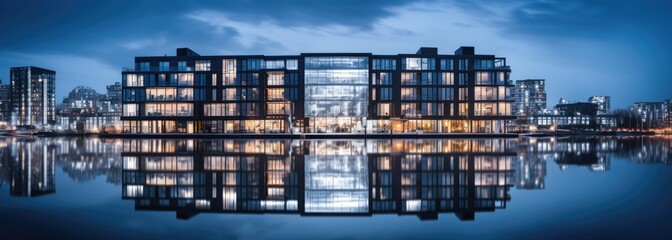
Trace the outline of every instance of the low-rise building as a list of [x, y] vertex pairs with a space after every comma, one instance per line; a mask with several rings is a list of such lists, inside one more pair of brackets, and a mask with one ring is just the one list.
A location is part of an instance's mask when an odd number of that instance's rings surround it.
[[561, 103], [555, 106], [553, 113], [539, 115], [528, 117], [528, 124], [543, 128], [550, 128], [554, 126], [561, 129], [584, 129], [601, 130], [616, 128], [616, 118], [612, 115], [598, 115], [598, 105], [590, 102], [583, 102], [569, 103], [561, 99]]

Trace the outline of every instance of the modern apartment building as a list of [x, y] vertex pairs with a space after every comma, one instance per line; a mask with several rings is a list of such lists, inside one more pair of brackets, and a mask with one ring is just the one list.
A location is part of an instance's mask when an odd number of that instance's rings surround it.
[[542, 113], [547, 107], [547, 97], [545, 89], [545, 79], [527, 79], [525, 80], [517, 80], [514, 91], [514, 97], [515, 101], [512, 105], [512, 113], [518, 117], [533, 116]]
[[12, 102], [11, 117], [10, 121], [12, 125], [32, 125], [41, 128], [55, 123], [55, 71], [45, 69], [31, 66], [26, 67], [14, 67], [10, 69], [10, 98]]
[[136, 57], [134, 67], [122, 71], [123, 104], [122, 124], [124, 133], [360, 133], [379, 134], [402, 133], [506, 133], [506, 121], [515, 118], [510, 111], [512, 102], [511, 93], [512, 83], [509, 79], [510, 69], [504, 58], [474, 54], [474, 47], [461, 47], [452, 55], [438, 54], [437, 48], [421, 48], [416, 54], [375, 55], [368, 53], [307, 53], [290, 56], [201, 56], [187, 48], [178, 48], [176, 56]]

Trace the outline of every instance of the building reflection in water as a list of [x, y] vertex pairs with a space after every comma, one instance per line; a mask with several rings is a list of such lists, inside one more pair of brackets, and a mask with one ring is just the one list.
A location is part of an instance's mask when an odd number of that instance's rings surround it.
[[[568, 137], [554, 138], [520, 138], [519, 145], [519, 159], [530, 164], [536, 164], [540, 161], [546, 161], [551, 160], [555, 161], [562, 171], [573, 166], [582, 166], [586, 167], [592, 171], [600, 172], [609, 170], [610, 166], [610, 158], [616, 151], [616, 138], [610, 137]], [[536, 172], [545, 174], [545, 165], [542, 171], [540, 166], [534, 166]], [[527, 176], [524, 172], [522, 176]]]
[[137, 210], [176, 210], [178, 218], [188, 218], [201, 212], [276, 213], [295, 213], [303, 215], [367, 215], [385, 213], [416, 215], [423, 219], [436, 219], [441, 212], [453, 212], [462, 220], [472, 220], [476, 212], [503, 209], [510, 198], [509, 190], [513, 185], [513, 172], [510, 161], [515, 157], [515, 139], [451, 140], [324, 140], [307, 141], [271, 140], [123, 140], [123, 198], [135, 200]]
[[55, 193], [55, 165], [60, 166], [64, 172], [68, 174], [70, 178], [76, 181], [90, 181], [99, 176], [106, 176], [108, 182], [121, 185], [121, 139], [75, 138], [52, 138], [20, 137], [18, 138], [0, 138], [0, 185], [10, 184], [10, 193], [14, 196], [38, 196]]
[[2, 182], [7, 182], [10, 186], [10, 193], [12, 196], [33, 197], [55, 193], [54, 145], [44, 141], [39, 141], [35, 138], [19, 138], [12, 141], [0, 140], [0, 153], [2, 156], [2, 169]]
[[505, 207], [510, 198], [509, 189], [513, 186], [519, 189], [544, 189], [547, 161], [554, 161], [562, 170], [574, 166], [585, 167], [592, 171], [609, 171], [612, 157], [626, 159], [637, 164], [671, 164], [672, 136], [649, 136], [645, 137], [599, 137], [439, 140], [322, 140], [306, 141], [274, 140], [133, 140], [86, 138], [0, 138], [0, 187], [7, 185], [12, 196], [39, 196], [55, 192], [55, 166], [60, 166], [67, 175], [76, 182], [93, 180], [99, 176], [106, 176], [108, 183], [122, 184], [122, 197], [135, 201], [137, 210], [164, 210], [177, 212], [178, 218], [186, 219], [203, 212], [246, 213], [291, 213], [305, 215], [359, 215], [386, 214], [415, 215], [422, 219], [437, 219], [439, 213], [452, 213], [464, 220], [473, 219], [476, 212], [489, 211]]
[[625, 137], [619, 138], [616, 144], [616, 148], [618, 151], [614, 154], [621, 158], [628, 159], [633, 162], [638, 164], [661, 163], [669, 165], [672, 164], [672, 135], [663, 135], [665, 136], [642, 137]]
[[118, 139], [81, 138], [57, 138], [52, 140], [56, 146], [56, 160], [60, 165], [64, 172], [68, 174], [70, 178], [78, 182], [92, 181], [99, 176], [105, 176], [107, 182], [117, 185], [121, 184], [121, 151], [122, 141]]

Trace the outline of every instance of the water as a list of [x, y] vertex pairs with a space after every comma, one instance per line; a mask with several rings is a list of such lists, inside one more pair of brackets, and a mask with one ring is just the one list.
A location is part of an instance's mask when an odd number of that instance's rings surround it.
[[0, 144], [0, 233], [4, 238], [149, 238], [308, 239], [447, 239], [480, 238], [516, 239], [525, 238], [664, 238], [672, 225], [671, 182], [672, 137], [593, 137], [521, 139], [381, 140], [132, 140], [85, 138], [1, 138]]

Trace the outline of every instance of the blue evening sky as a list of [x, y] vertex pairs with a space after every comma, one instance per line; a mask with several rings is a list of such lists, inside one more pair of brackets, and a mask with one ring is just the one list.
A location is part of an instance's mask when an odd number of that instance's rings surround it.
[[670, 61], [672, 31], [670, 27], [672, 2], [660, 0], [617, 1], [605, 0], [406, 1], [402, 0], [286, 1], [269, 0], [189, 1], [160, 0], [148, 1], [115, 0], [111, 1], [65, 0], [0, 0], [0, 79], [7, 83], [10, 67], [32, 65], [57, 70], [57, 98], [59, 102], [74, 86], [85, 85], [104, 93], [104, 86], [121, 80], [121, 67], [132, 66], [135, 56], [174, 55], [177, 47], [188, 47], [203, 55], [244, 54], [297, 54], [305, 52], [370, 52], [376, 54], [414, 53], [419, 47], [438, 47], [440, 53], [451, 54], [460, 46], [475, 46], [477, 53], [506, 57], [512, 68], [512, 79], [547, 78], [548, 101], [551, 108], [561, 97], [570, 100], [584, 100], [593, 95], [612, 95], [612, 108], [625, 107], [635, 101], [660, 101], [672, 97], [672, 87]]

